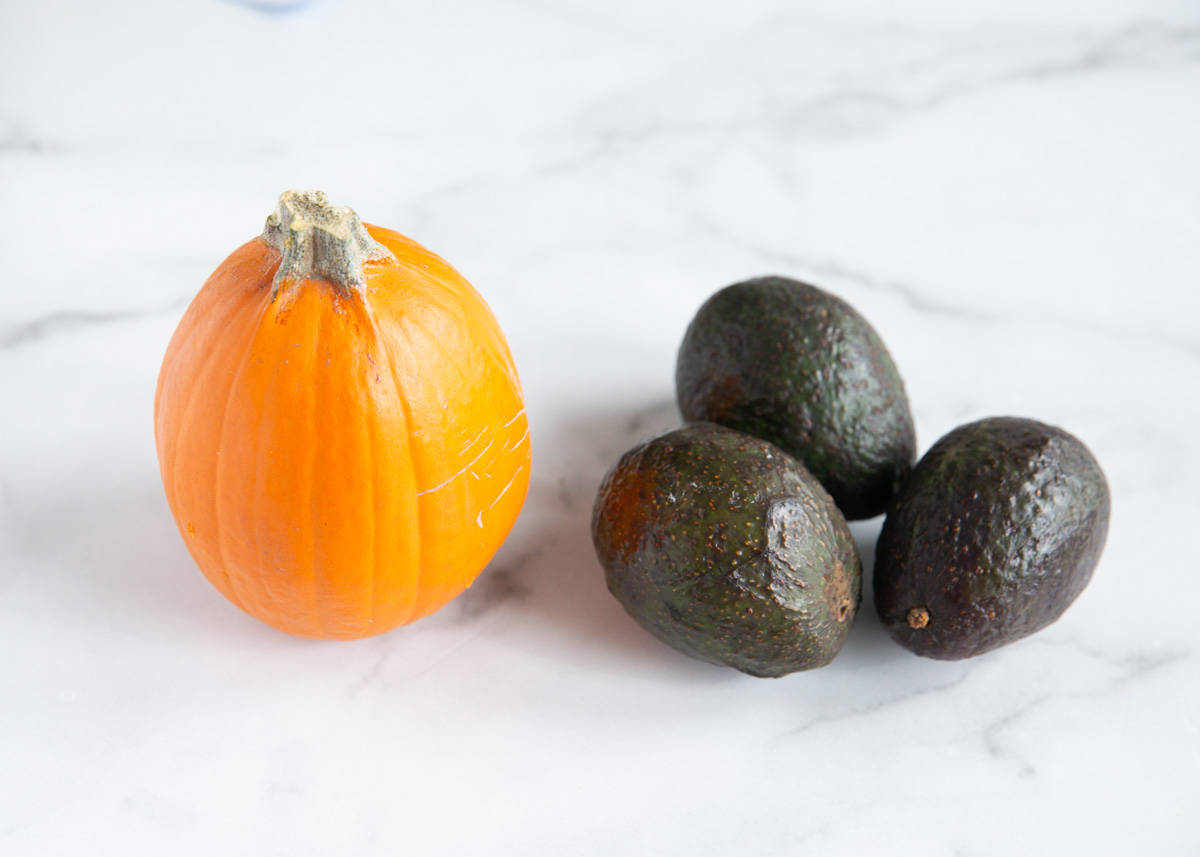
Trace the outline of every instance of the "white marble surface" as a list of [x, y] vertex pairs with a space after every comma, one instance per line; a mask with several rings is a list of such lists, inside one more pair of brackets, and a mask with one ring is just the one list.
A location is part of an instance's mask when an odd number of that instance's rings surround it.
[[[1198, 582], [1192, 536], [1200, 519], [1200, 288], [1200, 12], [1191, 0], [983, 0], [603, 4], [557, 0], [317, 2], [293, 14], [267, 14], [216, 0], [185, 3], [4, 0], [0, 7], [0, 251], [4, 264], [0, 351], [0, 855], [746, 855], [1200, 854]], [[1022, 643], [967, 663], [922, 661], [889, 642], [867, 602], [842, 654], [828, 669], [767, 682], [691, 661], [650, 639], [607, 594], [588, 539], [589, 510], [599, 477], [624, 448], [677, 420], [671, 403], [674, 348], [704, 296], [732, 280], [771, 271], [809, 278], [852, 301], [884, 334], [907, 381], [923, 449], [955, 424], [994, 413], [1027, 415], [1065, 426], [1087, 441], [1107, 470], [1115, 498], [1110, 541], [1091, 587], [1058, 624]], [[355, 644], [288, 639], [237, 612], [204, 580], [183, 549], [159, 488], [150, 417], [157, 364], [185, 304], [225, 254], [258, 231], [278, 191], [312, 186], [444, 254], [484, 292], [508, 333], [526, 386], [536, 462], [529, 501], [508, 543], [468, 595], [420, 624]], [[854, 527], [869, 567], [878, 519]]]

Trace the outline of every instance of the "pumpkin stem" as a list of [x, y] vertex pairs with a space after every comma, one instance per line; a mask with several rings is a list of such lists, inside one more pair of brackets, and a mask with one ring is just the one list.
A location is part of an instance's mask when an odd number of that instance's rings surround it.
[[355, 212], [348, 207], [331, 205], [322, 191], [288, 191], [281, 193], [276, 209], [267, 219], [262, 239], [281, 252], [282, 258], [273, 282], [273, 294], [277, 294], [286, 282], [320, 278], [329, 281], [345, 293], [365, 287], [364, 263], [369, 260], [395, 259], [391, 252], [371, 237]]

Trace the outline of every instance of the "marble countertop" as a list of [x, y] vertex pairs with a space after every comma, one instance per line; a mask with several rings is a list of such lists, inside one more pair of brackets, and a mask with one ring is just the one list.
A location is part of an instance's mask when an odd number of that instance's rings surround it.
[[[598, 4], [575, 0], [285, 3], [274, 14], [233, 2], [107, 4], [49, 0], [0, 8], [0, 257], [6, 262], [0, 325], [0, 853], [7, 855], [748, 855], [1198, 854], [1200, 834], [1189, 818], [1200, 803], [1198, 576], [1186, 539], [1200, 518], [1200, 201], [1200, 13], [1184, 0], [788, 2]], [[867, 601], [843, 651], [828, 669], [765, 681], [689, 660], [651, 639], [607, 593], [587, 529], [597, 481], [624, 448], [674, 424], [674, 353], [690, 315], [719, 286], [765, 272], [807, 278], [849, 300], [881, 330], [909, 386], [922, 450], [954, 425], [987, 415], [1018, 414], [1065, 426], [1091, 446], [1111, 480], [1114, 514], [1107, 548], [1091, 586], [1060, 622], [1031, 639], [969, 662], [921, 660], [890, 642]], [[311, 186], [443, 254], [483, 292], [506, 330], [525, 384], [535, 455], [530, 497], [508, 542], [470, 592], [430, 619], [354, 644], [288, 638], [239, 613], [207, 583], [185, 552], [161, 492], [150, 423], [155, 377], [166, 343], [186, 304], [221, 258], [259, 231], [280, 190]], [[853, 525], [868, 568], [880, 520]]]

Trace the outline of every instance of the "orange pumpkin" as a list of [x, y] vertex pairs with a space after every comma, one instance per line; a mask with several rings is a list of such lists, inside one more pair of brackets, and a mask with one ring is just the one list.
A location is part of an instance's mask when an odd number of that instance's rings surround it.
[[349, 639], [381, 633], [439, 609], [471, 584], [505, 539], [524, 502], [530, 474], [529, 433], [521, 388], [507, 342], [481, 296], [446, 262], [401, 234], [362, 223], [349, 208], [332, 207], [319, 192], [285, 192], [263, 235], [243, 245], [219, 266], [190, 305], [169, 344], [159, 376], [155, 404], [155, 437], [166, 496], [191, 555], [217, 589], [245, 612], [287, 633], [316, 638]]

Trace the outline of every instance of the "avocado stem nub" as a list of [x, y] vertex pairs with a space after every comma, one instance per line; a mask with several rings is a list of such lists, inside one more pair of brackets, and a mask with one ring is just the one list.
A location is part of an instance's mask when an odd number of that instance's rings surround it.
[[928, 625], [930, 618], [928, 611], [922, 607], [913, 607], [907, 613], [906, 620], [909, 627], [915, 630], [922, 629]]

